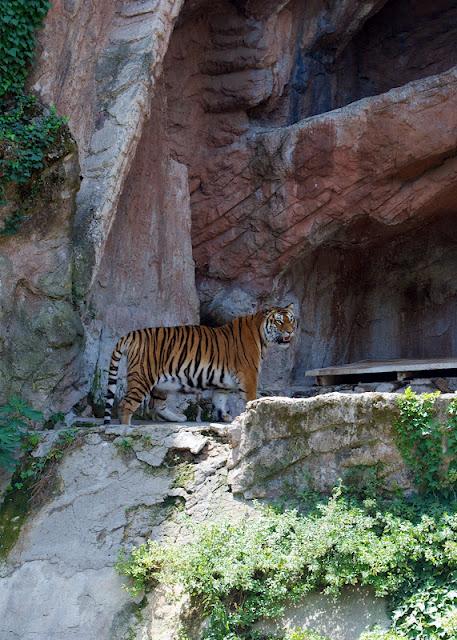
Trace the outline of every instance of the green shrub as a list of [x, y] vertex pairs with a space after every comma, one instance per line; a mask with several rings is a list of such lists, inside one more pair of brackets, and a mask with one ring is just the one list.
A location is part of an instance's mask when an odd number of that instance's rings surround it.
[[14, 469], [16, 465], [16, 456], [23, 438], [33, 422], [40, 422], [44, 419], [42, 413], [33, 409], [17, 396], [13, 396], [6, 405], [0, 407], [0, 467], [10, 471]]
[[[426, 508], [419, 503], [407, 504], [403, 509], [399, 500], [390, 505], [368, 500], [361, 504], [341, 495], [337, 490], [331, 498], [306, 515], [301, 515], [296, 511], [276, 512], [270, 508], [259, 509], [255, 517], [247, 518], [238, 523], [226, 520], [195, 526], [193, 541], [183, 545], [163, 545], [150, 541], [118, 560], [118, 571], [132, 579], [131, 592], [137, 594], [157, 582], [182, 585], [200, 611], [209, 621], [206, 637], [211, 640], [234, 638], [248, 638], [253, 624], [261, 618], [279, 617], [286, 603], [293, 603], [312, 590], [337, 595], [345, 585], [359, 585], [372, 588], [376, 596], [390, 596], [394, 607], [402, 607], [430, 581], [444, 586], [451, 583], [457, 567], [457, 503], [430, 503]], [[395, 620], [399, 631], [409, 633], [400, 614]], [[436, 638], [455, 640], [455, 636], [447, 634], [443, 626]], [[445, 622], [453, 623], [447, 607]]]
[[49, 0], [0, 0], [0, 204], [6, 204], [6, 189], [12, 183], [24, 186], [24, 192], [20, 194], [23, 206], [10, 212], [0, 229], [0, 236], [8, 236], [17, 233], [26, 215], [26, 203], [29, 198], [35, 196], [41, 185], [35, 174], [45, 166], [45, 161], [57, 138], [66, 120], [57, 115], [54, 107], [45, 110], [38, 103], [34, 96], [24, 94], [24, 86], [30, 64], [34, 55], [36, 30], [41, 26], [50, 6]]
[[0, 99], [6, 95], [20, 92], [24, 85], [29, 67], [34, 57], [36, 30], [41, 26], [51, 4], [48, 0], [0, 0]]
[[133, 438], [127, 436], [123, 438], [115, 440], [114, 443], [117, 449], [124, 454], [133, 451], [133, 442], [134, 444]]
[[425, 493], [438, 493], [444, 490], [453, 490], [457, 483], [457, 399], [451, 401], [448, 408], [448, 418], [446, 424], [441, 424], [438, 419], [435, 406], [436, 400], [441, 392], [417, 394], [408, 387], [403, 395], [398, 396], [397, 403], [400, 409], [400, 415], [394, 426], [396, 435], [397, 444], [404, 460], [412, 471], [415, 484], [419, 490]]
[[433, 581], [428, 585], [420, 589], [406, 600], [395, 612], [393, 618], [395, 626], [404, 633], [406, 637], [412, 640], [428, 640], [436, 638], [457, 638], [457, 580], [449, 581], [445, 586], [433, 584]]
[[[10, 183], [21, 185], [27, 185], [31, 180], [36, 172], [44, 167], [47, 155], [55, 143], [66, 120], [57, 115], [54, 107], [43, 109], [34, 96], [20, 95], [15, 102], [0, 106], [0, 204]], [[20, 212], [16, 211], [8, 218], [0, 232], [1, 235], [10, 235], [15, 233], [20, 225], [21, 219]], [[32, 186], [28, 195], [34, 195]], [[35, 189], [40, 186], [36, 184]]]
[[287, 633], [284, 640], [328, 640], [327, 638], [321, 635], [313, 630], [309, 629], [296, 628]]

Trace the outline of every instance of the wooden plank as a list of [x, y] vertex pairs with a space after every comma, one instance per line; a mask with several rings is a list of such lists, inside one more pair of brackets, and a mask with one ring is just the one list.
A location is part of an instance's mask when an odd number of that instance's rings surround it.
[[340, 376], [358, 374], [385, 373], [390, 372], [402, 372], [411, 373], [415, 371], [422, 371], [446, 369], [457, 369], [457, 358], [438, 358], [434, 359], [404, 359], [380, 361], [368, 360], [348, 364], [339, 366], [320, 368], [306, 371], [305, 376]]

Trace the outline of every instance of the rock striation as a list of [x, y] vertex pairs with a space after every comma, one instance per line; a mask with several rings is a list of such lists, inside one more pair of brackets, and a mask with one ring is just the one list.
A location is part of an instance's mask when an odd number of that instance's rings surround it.
[[[187, 531], [186, 517], [198, 521], [226, 510], [234, 513], [237, 508], [228, 491], [226, 461], [229, 446], [201, 433], [209, 429], [168, 424], [144, 426], [128, 430], [129, 447], [125, 445], [126, 431], [124, 427], [98, 428], [81, 427], [76, 444], [68, 451], [57, 471], [54, 495], [23, 524], [18, 542], [0, 568], [0, 637], [7, 638], [54, 640], [123, 640], [131, 628], [136, 629], [138, 621], [133, 613], [138, 609], [131, 597], [122, 587], [122, 581], [113, 567], [121, 548], [139, 544], [147, 539], [176, 540]], [[50, 431], [42, 433], [41, 454], [51, 447], [57, 433]], [[29, 602], [28, 614], [24, 615], [24, 601]], [[241, 503], [238, 509], [241, 513], [245, 509]]]
[[55, 2], [50, 10], [40, 40], [38, 59], [30, 81], [31, 88], [69, 117], [69, 125], [79, 145], [82, 179], [73, 231], [73, 289], [78, 310], [85, 329], [85, 346], [81, 365], [70, 374], [81, 374], [80, 398], [90, 390], [97, 400], [102, 395], [110, 352], [120, 335], [143, 326], [198, 322], [199, 313], [191, 245], [187, 168], [171, 158], [165, 135], [166, 105], [157, 85], [170, 35], [183, 2], [169, 0], [133, 1], [108, 2], [92, 7], [83, 2]]

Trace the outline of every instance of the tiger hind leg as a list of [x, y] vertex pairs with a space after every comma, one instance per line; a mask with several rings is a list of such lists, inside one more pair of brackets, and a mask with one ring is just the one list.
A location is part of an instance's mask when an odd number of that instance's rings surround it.
[[142, 402], [143, 398], [138, 399], [136, 395], [131, 395], [127, 393], [119, 405], [119, 411], [118, 409], [120, 423], [124, 425], [129, 425], [130, 427], [132, 417], [134, 413], [138, 408]]
[[132, 417], [135, 412], [148, 394], [153, 388], [143, 380], [140, 380], [137, 376], [133, 375], [128, 377], [127, 392], [119, 405], [119, 418], [121, 424], [130, 425]]

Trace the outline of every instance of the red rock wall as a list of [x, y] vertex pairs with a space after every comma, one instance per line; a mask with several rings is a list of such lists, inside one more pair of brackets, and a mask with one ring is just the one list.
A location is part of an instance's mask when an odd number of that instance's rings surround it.
[[[130, 0], [102, 3], [55, 1], [39, 43], [42, 49], [31, 84], [46, 98], [68, 114], [81, 151], [82, 185], [78, 198], [74, 242], [74, 290], [86, 330], [87, 387], [96, 366], [102, 369], [115, 336], [140, 325], [196, 321], [200, 312], [203, 319], [218, 322], [268, 303], [295, 300], [301, 303], [301, 338], [287, 354], [274, 354], [275, 374], [264, 377], [265, 388], [278, 390], [292, 380], [300, 380], [305, 367], [364, 356], [389, 355], [450, 355], [454, 349], [452, 316], [455, 300], [452, 286], [446, 290], [447, 277], [435, 269], [434, 255], [445, 254], [445, 273], [453, 271], [452, 242], [444, 235], [445, 222], [432, 234], [418, 231], [436, 216], [455, 216], [457, 133], [456, 8], [451, 0], [403, 2], [380, 0], [330, 0], [263, 2], [259, 0]], [[376, 273], [376, 262], [387, 270], [393, 245], [406, 257], [393, 265], [388, 287]], [[397, 281], [407, 284], [386, 302], [388, 293]], [[425, 290], [434, 301], [423, 311]], [[425, 256], [417, 270], [414, 263], [418, 251]], [[194, 260], [200, 301], [195, 297]], [[377, 308], [390, 309], [378, 318]], [[418, 232], [417, 246], [410, 239]]]
[[374, 16], [365, 25], [348, 46], [341, 58], [335, 63], [333, 85], [334, 89], [333, 106], [337, 107], [361, 98], [382, 93], [409, 82], [445, 71], [457, 64], [457, 49], [455, 45], [457, 34], [457, 5], [455, 0], [408, 0], [400, 2], [389, 2]]
[[[300, 300], [303, 336], [294, 355], [273, 354], [281, 372], [276, 376], [266, 376], [265, 385], [276, 390], [289, 371], [294, 382], [300, 382], [305, 368], [362, 357], [439, 356], [455, 352], [452, 317], [455, 301], [451, 291], [445, 304], [429, 304], [425, 312], [419, 297], [407, 296], [411, 287], [421, 289], [422, 277], [431, 281], [432, 297], [443, 295], [445, 276], [434, 271], [431, 255], [445, 249], [446, 243], [438, 232], [424, 255], [421, 274], [409, 263], [415, 254], [407, 240], [432, 216], [455, 213], [456, 150], [457, 144], [455, 49], [452, 45], [456, 23], [453, 2], [442, 0], [437, 7], [424, 2], [401, 4], [394, 2], [307, 4], [291, 1], [275, 12], [256, 12], [245, 3], [222, 2], [194, 5], [176, 26], [164, 64], [172, 152], [190, 171], [193, 248], [203, 317], [217, 322], [275, 300]], [[405, 259], [396, 264], [385, 288], [374, 267], [368, 271], [363, 262], [373, 255], [384, 271], [389, 263], [390, 245], [397, 238], [400, 247], [406, 242]], [[396, 280], [407, 284], [386, 303], [386, 296]], [[284, 126], [302, 117], [323, 112], [319, 117]], [[444, 322], [446, 337], [435, 338]], [[366, 95], [374, 96], [365, 102], [352, 102]], [[378, 318], [378, 307], [390, 311]], [[296, 283], [287, 289], [289, 274]], [[330, 111], [347, 103], [346, 109]], [[449, 257], [447, 272], [454, 266]]]
[[282, 278], [280, 286], [281, 295], [298, 300], [301, 310], [301, 322], [299, 328], [296, 353], [292, 363], [294, 384], [304, 383], [305, 369], [366, 359], [415, 358], [445, 357], [457, 353], [457, 288], [454, 275], [457, 269], [457, 232], [453, 212], [439, 216], [423, 226], [403, 233], [377, 226], [356, 225], [353, 231], [355, 237], [374, 237], [364, 247], [357, 243], [343, 240], [330, 246], [318, 247], [305, 258], [296, 262]]

